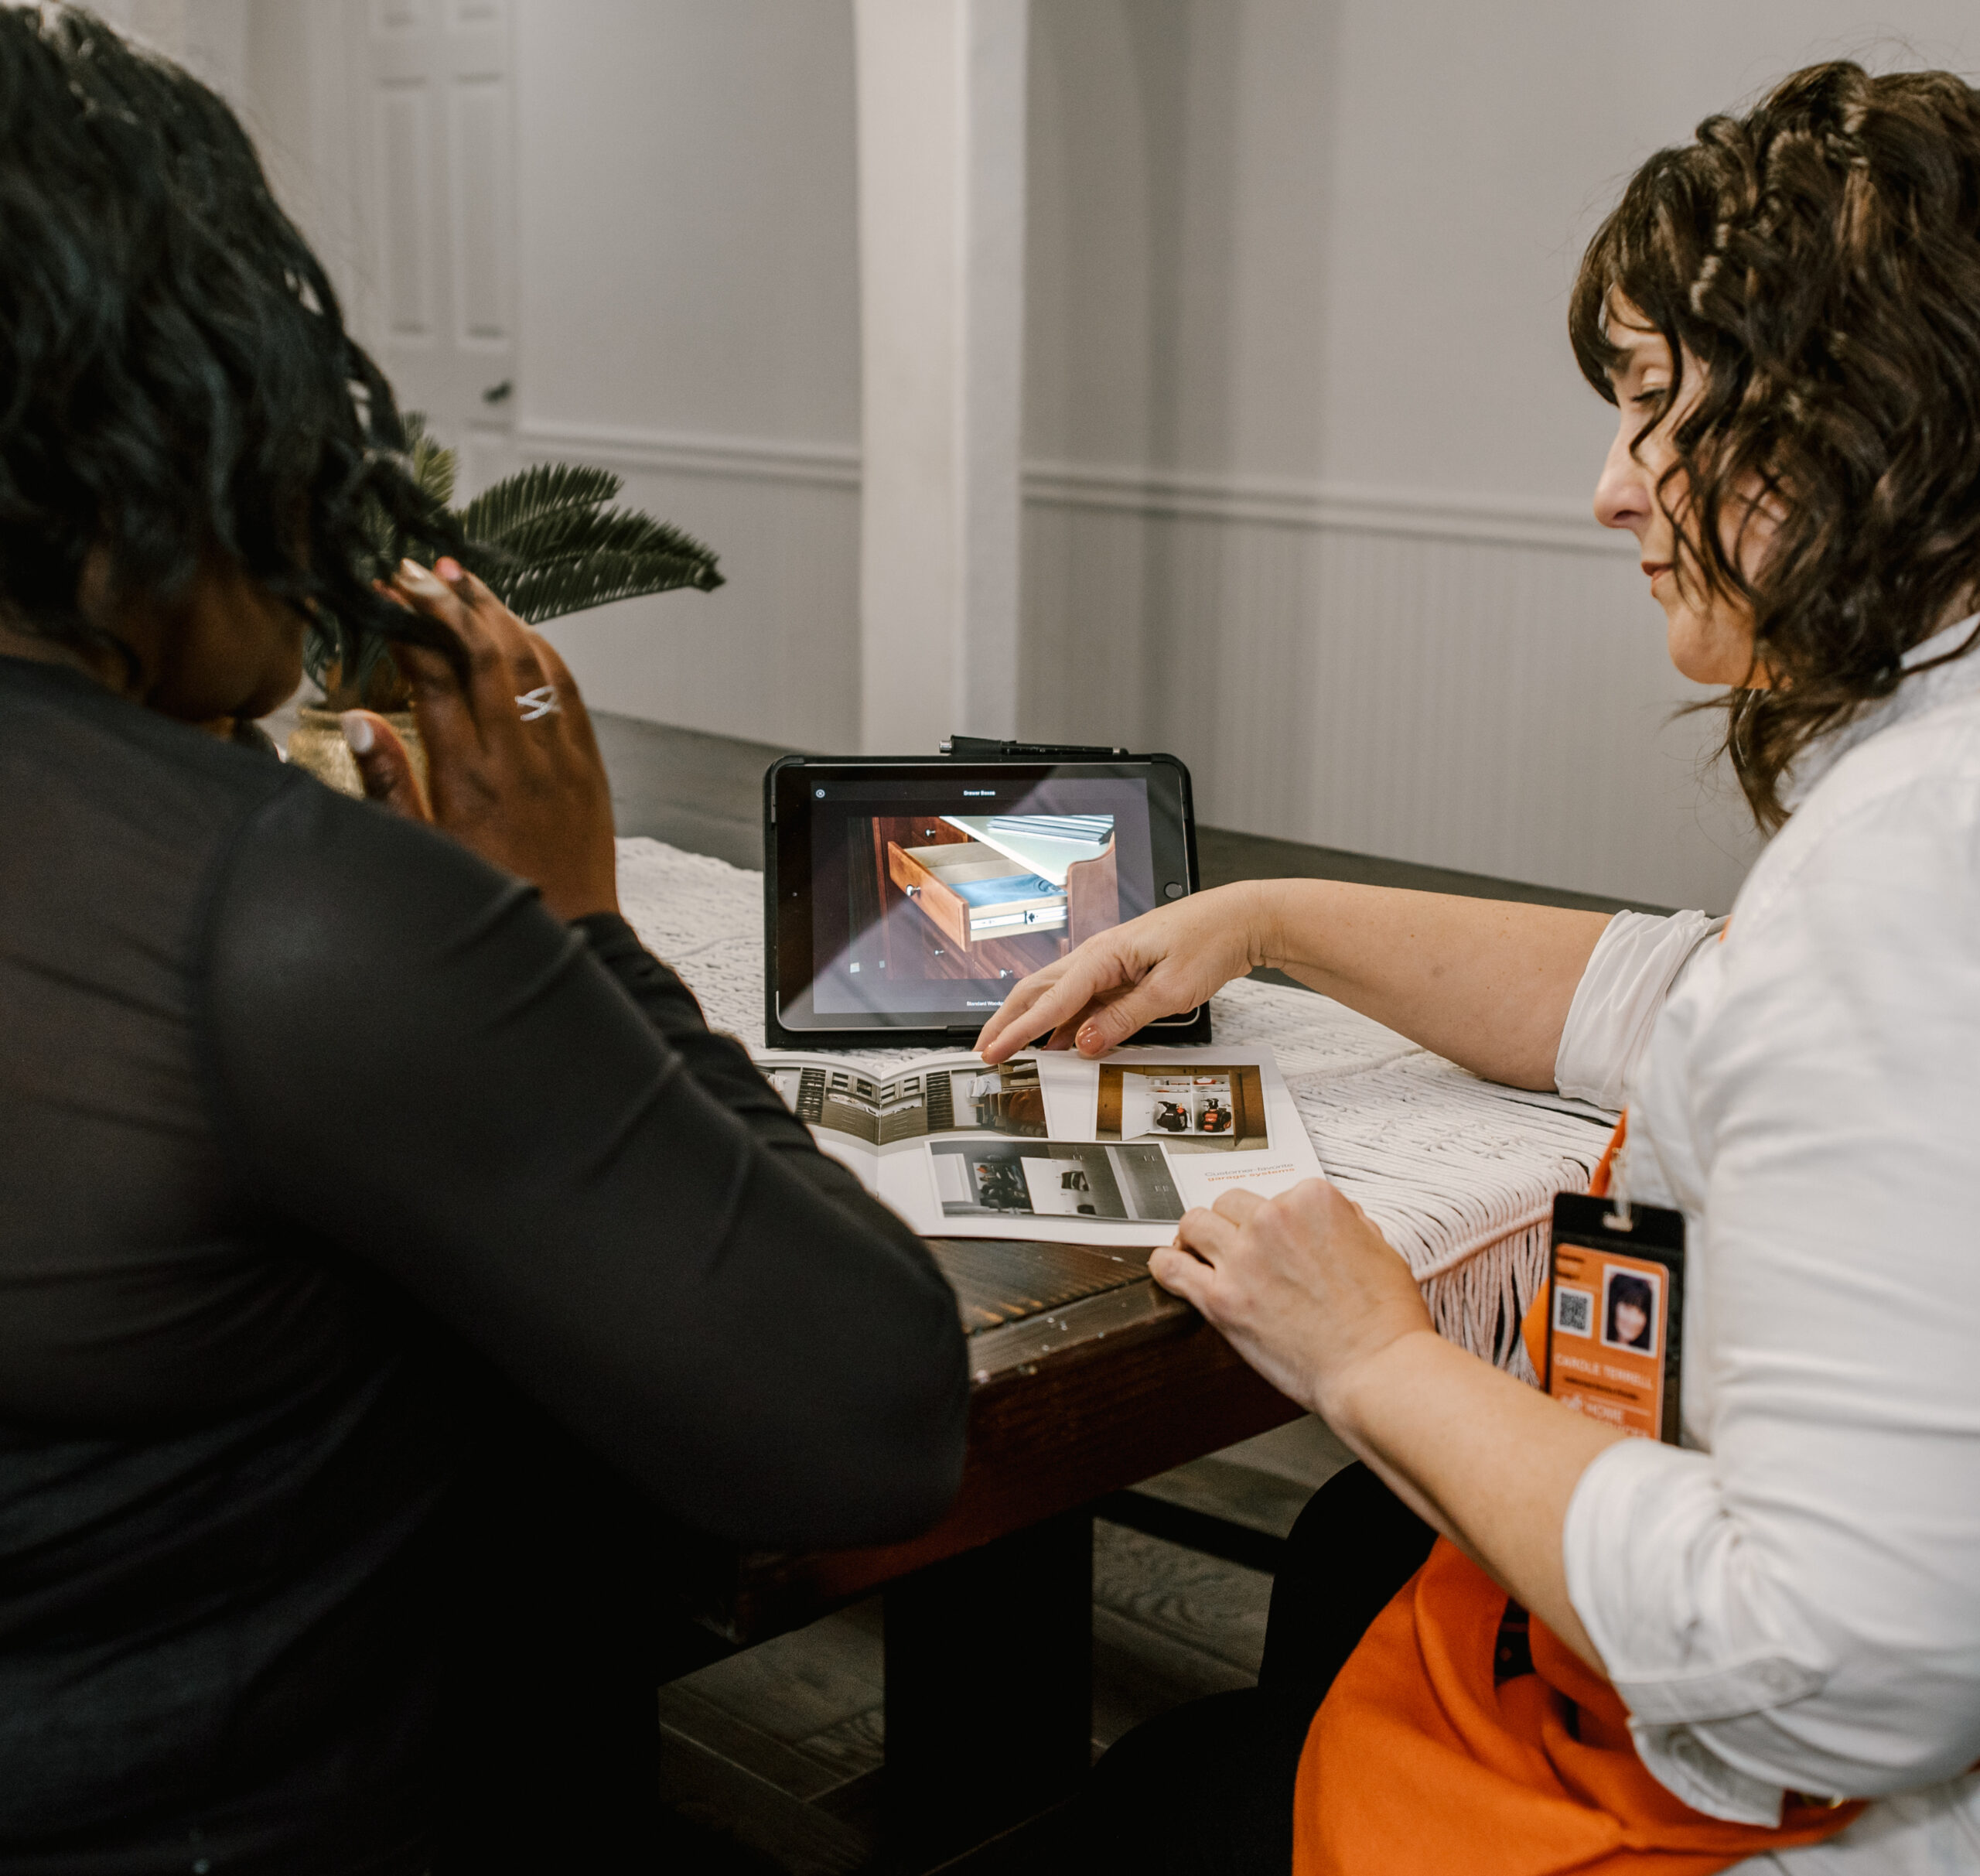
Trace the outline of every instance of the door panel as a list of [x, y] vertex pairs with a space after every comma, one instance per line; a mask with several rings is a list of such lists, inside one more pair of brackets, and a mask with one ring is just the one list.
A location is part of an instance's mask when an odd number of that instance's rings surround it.
[[381, 237], [377, 257], [390, 338], [399, 345], [429, 346], [433, 338], [430, 210], [432, 200], [428, 91], [422, 80], [398, 80], [378, 87], [375, 99], [376, 147], [379, 166], [375, 183]]
[[355, 84], [351, 135], [372, 159], [358, 165], [365, 239], [359, 329], [393, 384], [402, 408], [425, 414], [435, 435], [459, 453], [458, 497], [463, 500], [513, 466], [514, 248], [514, 122], [510, 25], [507, 0], [366, 0], [345, 10]]

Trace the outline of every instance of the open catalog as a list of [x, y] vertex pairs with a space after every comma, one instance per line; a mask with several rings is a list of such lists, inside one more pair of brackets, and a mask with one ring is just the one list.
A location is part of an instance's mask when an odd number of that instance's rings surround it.
[[1237, 1188], [1273, 1196], [1322, 1170], [1269, 1051], [1125, 1049], [1098, 1061], [1061, 1052], [1029, 1052], [992, 1068], [971, 1053], [937, 1054], [877, 1073], [838, 1058], [777, 1053], [757, 1064], [821, 1144], [922, 1235], [1053, 1239], [1103, 1246], [1152, 1246], [1169, 1242], [1183, 1213]]

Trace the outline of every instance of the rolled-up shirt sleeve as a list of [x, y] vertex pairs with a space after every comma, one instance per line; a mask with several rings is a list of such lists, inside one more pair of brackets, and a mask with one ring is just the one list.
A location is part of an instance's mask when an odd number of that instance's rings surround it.
[[1877, 793], [1794, 835], [1793, 862], [1738, 908], [1729, 941], [1679, 989], [1630, 1095], [1653, 1120], [1664, 1170], [1697, 1201], [1685, 1323], [1708, 1370], [1701, 1451], [1629, 1440], [1602, 1453], [1580, 1480], [1567, 1515], [1563, 1545], [1570, 1597], [1631, 1716], [1644, 1762], [1681, 1799], [1715, 1816], [1772, 1823], [1785, 1791], [1874, 1798], [1952, 1778], [1980, 1758], [1980, 758], [1949, 788], [1944, 771]]
[[1586, 966], [1565, 1020], [1557, 1056], [1556, 1085], [1560, 1094], [1614, 1111], [1623, 1106], [1624, 1087], [1647, 1046], [1655, 1021], [1673, 985], [1702, 945], [1716, 935], [1726, 921], [1694, 910], [1665, 916], [1620, 911], [1609, 921]]

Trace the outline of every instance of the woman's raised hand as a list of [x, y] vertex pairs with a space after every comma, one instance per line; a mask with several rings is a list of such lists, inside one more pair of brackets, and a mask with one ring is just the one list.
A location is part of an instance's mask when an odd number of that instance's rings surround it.
[[1268, 884], [1254, 881], [1200, 893], [1091, 938], [1063, 958], [1022, 980], [978, 1035], [976, 1047], [987, 1062], [995, 1064], [1050, 1031], [1048, 1046], [1098, 1056], [1152, 1021], [1196, 1008], [1227, 982], [1267, 961]]
[[382, 717], [367, 711], [345, 712], [342, 720], [368, 797], [399, 813], [435, 825], [497, 866], [537, 884], [548, 909], [563, 921], [619, 908], [609, 787], [582, 698], [558, 652], [499, 602], [483, 583], [448, 559], [431, 570], [404, 561], [390, 589], [394, 599], [451, 627], [467, 651], [468, 679], [464, 685], [445, 658], [429, 648], [396, 644], [392, 654], [409, 683], [432, 780], [430, 803], [396, 734]]

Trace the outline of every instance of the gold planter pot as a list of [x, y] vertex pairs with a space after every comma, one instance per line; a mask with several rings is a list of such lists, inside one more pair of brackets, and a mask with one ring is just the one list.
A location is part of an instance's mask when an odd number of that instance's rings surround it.
[[[364, 793], [356, 760], [343, 737], [338, 713], [328, 709], [304, 707], [297, 711], [297, 726], [288, 739], [287, 752], [289, 760], [340, 792], [360, 798]], [[411, 711], [381, 713], [402, 741], [422, 788], [428, 786], [427, 755]]]

